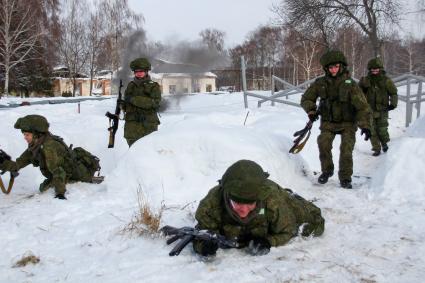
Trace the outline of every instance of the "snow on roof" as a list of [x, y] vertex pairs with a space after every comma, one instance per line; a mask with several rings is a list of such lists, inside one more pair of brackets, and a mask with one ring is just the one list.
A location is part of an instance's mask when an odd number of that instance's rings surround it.
[[218, 76], [211, 72], [190, 73], [157, 73], [151, 72], [150, 74], [151, 78], [156, 79], [160, 79], [168, 77], [190, 77], [188, 78], [195, 77], [211, 78], [215, 78]]

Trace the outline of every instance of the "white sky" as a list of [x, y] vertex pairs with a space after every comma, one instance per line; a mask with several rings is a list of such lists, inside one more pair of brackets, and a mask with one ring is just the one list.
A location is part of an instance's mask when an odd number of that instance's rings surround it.
[[278, 0], [129, 0], [130, 7], [135, 11], [143, 14], [145, 21], [144, 27], [150, 39], [164, 41], [176, 39], [187, 40], [199, 39], [199, 32], [206, 28], [215, 28], [226, 32], [225, 45], [229, 47], [242, 43], [250, 31], [252, 31], [261, 24], [267, 24], [274, 15], [271, 11], [272, 4], [280, 2]]

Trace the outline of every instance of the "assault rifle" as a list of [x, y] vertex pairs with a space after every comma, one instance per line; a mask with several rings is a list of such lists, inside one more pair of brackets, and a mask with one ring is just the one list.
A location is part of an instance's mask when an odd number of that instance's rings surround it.
[[122, 80], [120, 80], [119, 90], [117, 100], [116, 106], [114, 114], [110, 113], [109, 111], [105, 114], [109, 119], [109, 129], [108, 127], [109, 135], [109, 139], [108, 148], [112, 148], [114, 147], [115, 137], [116, 132], [117, 132], [121, 110], [122, 96], [121, 89], [123, 86]]
[[[16, 171], [12, 171], [14, 172], [10, 172], [10, 177], [9, 184], [7, 190], [5, 187], [2, 179], [0, 175], [0, 187], [1, 191], [5, 194], [9, 194], [10, 193], [13, 186], [15, 177], [16, 177], [20, 174]], [[11, 157], [4, 151], [0, 149], [0, 167], [3, 163], [3, 162], [7, 160], [11, 160]], [[2, 176], [5, 172], [6, 171], [1, 171], [0, 173]]]
[[313, 118], [309, 120], [304, 128], [294, 133], [293, 136], [296, 137], [293, 142], [295, 142], [289, 151], [289, 153], [297, 154], [298, 153], [303, 149], [309, 138], [311, 133], [311, 129], [315, 120], [317, 120], [319, 113], [321, 101], [319, 105], [319, 110], [317, 110]]
[[189, 227], [176, 228], [171, 226], [166, 225], [159, 230], [166, 236], [173, 236], [166, 241], [167, 245], [169, 245], [174, 242], [180, 239], [180, 240], [171, 251], [169, 254], [171, 256], [178, 256], [183, 249], [192, 241], [196, 239], [200, 240], [209, 241], [217, 243], [219, 248], [236, 248], [239, 246], [237, 242], [232, 240], [226, 239], [226, 237], [222, 235], [210, 232], [206, 230], [199, 230], [195, 228]]

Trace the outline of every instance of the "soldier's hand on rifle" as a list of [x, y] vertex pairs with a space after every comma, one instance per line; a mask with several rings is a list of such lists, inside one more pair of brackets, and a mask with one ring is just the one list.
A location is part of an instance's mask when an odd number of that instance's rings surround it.
[[0, 165], [2, 165], [4, 161], [12, 159], [11, 158], [7, 153], [2, 150], [0, 150]]
[[394, 105], [390, 104], [387, 109], [388, 109], [388, 111], [394, 110], [396, 107]]
[[254, 256], [260, 256], [268, 254], [270, 251], [271, 246], [268, 240], [264, 238], [255, 238], [251, 240], [250, 240], [247, 251], [248, 251], [248, 253]]
[[311, 110], [313, 111], [309, 111], [308, 114], [307, 112], [309, 120], [312, 122], [316, 121], [319, 118], [316, 111], [315, 110]]
[[203, 256], [211, 256], [215, 255], [217, 250], [218, 250], [218, 244], [215, 242], [203, 240], [194, 240], [193, 243], [193, 247], [195, 252]]
[[371, 137], [371, 133], [370, 129], [364, 128], [362, 128], [361, 131], [361, 135], [365, 134], [363, 135], [365, 135], [364, 140], [366, 141], [370, 139]]

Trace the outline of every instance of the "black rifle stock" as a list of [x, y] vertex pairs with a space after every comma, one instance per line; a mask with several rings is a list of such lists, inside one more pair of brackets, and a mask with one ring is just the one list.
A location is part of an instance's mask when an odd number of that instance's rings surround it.
[[181, 239], [176, 245], [169, 253], [170, 256], [178, 256], [183, 249], [192, 241], [196, 239], [199, 240], [209, 241], [217, 243], [219, 248], [237, 248], [239, 244], [235, 241], [227, 239], [225, 236], [204, 230], [199, 230], [195, 228], [189, 227], [176, 228], [171, 226], [166, 225], [159, 230], [166, 236], [173, 236], [167, 240], [167, 246], [168, 245], [180, 239]]
[[113, 114], [108, 111], [105, 115], [109, 118], [109, 122], [110, 126], [108, 129], [109, 133], [109, 137], [108, 148], [112, 148], [114, 147], [115, 139], [115, 135], [117, 131], [118, 127], [120, 114], [121, 112], [121, 108], [122, 96], [121, 89], [123, 86], [122, 80], [120, 80], [119, 90], [117, 100], [116, 106], [114, 114]]
[[[10, 174], [10, 178], [8, 188], [6, 189], [0, 175], [0, 187], [1, 191], [5, 194], [9, 194], [10, 193], [13, 186], [15, 177], [16, 177], [20, 174], [16, 171], [11, 171]], [[11, 160], [11, 157], [4, 151], [0, 149], [0, 160], [2, 160], [1, 164], [2, 163], [7, 160]], [[5, 172], [6, 171], [2, 171], [0, 173], [2, 176]]]

